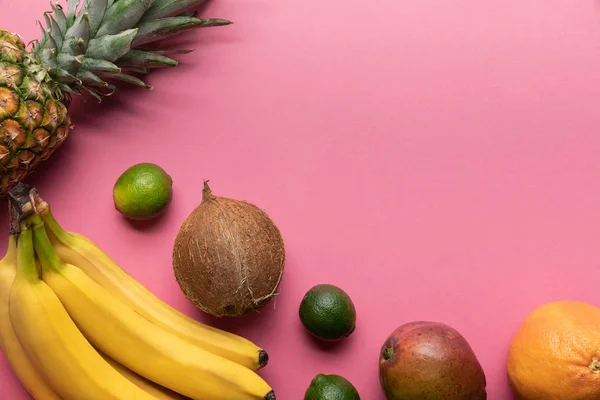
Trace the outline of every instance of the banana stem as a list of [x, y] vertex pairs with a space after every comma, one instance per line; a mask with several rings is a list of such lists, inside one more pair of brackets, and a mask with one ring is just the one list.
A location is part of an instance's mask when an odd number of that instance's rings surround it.
[[[42, 272], [49, 270], [47, 269], [59, 270], [64, 266], [64, 262], [56, 253], [46, 232], [44, 223], [43, 222], [34, 227], [33, 236], [35, 251], [40, 261], [42, 268]], [[39, 219], [39, 215], [35, 217]]]
[[38, 212], [48, 231], [59, 241], [64, 244], [70, 244], [71, 235], [67, 231], [63, 229], [55, 218], [52, 213], [49, 205], [46, 202], [42, 201], [35, 206], [38, 208]]
[[39, 281], [39, 276], [35, 261], [35, 254], [33, 244], [33, 237], [30, 225], [26, 223], [21, 223], [21, 232], [18, 237], [17, 244], [17, 277], [22, 277], [29, 281]]
[[30, 215], [35, 211], [33, 206], [32, 199], [35, 195], [36, 191], [32, 187], [21, 182], [8, 192], [9, 200], [10, 230], [10, 234], [19, 235], [22, 224], [26, 217]]

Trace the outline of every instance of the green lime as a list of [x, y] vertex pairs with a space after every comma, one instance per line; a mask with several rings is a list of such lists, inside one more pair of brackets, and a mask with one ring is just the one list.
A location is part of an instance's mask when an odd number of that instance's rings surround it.
[[300, 319], [305, 328], [314, 336], [325, 341], [335, 341], [343, 339], [351, 335], [355, 331], [356, 315], [356, 311], [353, 303], [348, 294], [338, 287], [330, 284], [320, 284], [311, 288], [305, 295], [301, 302], [299, 309], [299, 313]]
[[116, 209], [125, 216], [132, 219], [147, 219], [155, 217], [163, 211], [170, 203], [172, 196], [172, 178], [162, 168], [155, 164], [149, 163], [140, 163], [129, 168], [121, 174], [115, 183], [113, 190], [113, 198]]
[[304, 400], [360, 400], [360, 397], [355, 387], [346, 379], [338, 375], [328, 375], [320, 374], [313, 378], [313, 379], [305, 394]]

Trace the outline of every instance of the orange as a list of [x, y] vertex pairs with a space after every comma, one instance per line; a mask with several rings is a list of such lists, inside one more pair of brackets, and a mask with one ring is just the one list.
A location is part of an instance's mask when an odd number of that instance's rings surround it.
[[600, 308], [585, 303], [573, 301], [561, 301], [543, 305], [529, 314], [514, 336], [509, 349], [507, 364], [507, 371], [510, 385], [517, 398], [524, 400], [600, 400]]

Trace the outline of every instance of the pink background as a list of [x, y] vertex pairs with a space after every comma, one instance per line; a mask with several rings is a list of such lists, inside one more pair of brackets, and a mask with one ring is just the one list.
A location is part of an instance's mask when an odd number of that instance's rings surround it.
[[[88, 235], [160, 297], [194, 317], [240, 333], [267, 348], [273, 360], [263, 373], [282, 400], [300, 399], [316, 373], [339, 373], [353, 382], [364, 399], [383, 399], [377, 377], [378, 351], [386, 336], [400, 324], [420, 318], [450, 323], [467, 337], [487, 373], [490, 400], [511, 399], [505, 376], [505, 356], [511, 336], [527, 313], [543, 303], [561, 299], [583, 300], [599, 306], [600, 168], [600, 2], [593, 0], [450, 1], [446, 0], [317, 1], [218, 0], [205, 9], [202, 15], [232, 19], [233, 26], [197, 31], [176, 41], [197, 48], [174, 70], [157, 72], [149, 80], [155, 91], [125, 90], [101, 104], [74, 105], [76, 128], [62, 150], [31, 177], [66, 228]], [[202, 179], [210, 179], [217, 194], [249, 200], [268, 210], [286, 239], [288, 261], [279, 299], [260, 314], [235, 321], [215, 321], [195, 310], [179, 291], [171, 271], [171, 246], [180, 223], [200, 201]], [[136, 162], [157, 162], [174, 177], [174, 200], [166, 216], [150, 224], [128, 224], [112, 207], [111, 188], [119, 173]], [[309, 338], [300, 325], [296, 310], [305, 291], [318, 282], [338, 284], [354, 298], [358, 313], [358, 329], [348, 341], [327, 349]], [[31, 39], [38, 37], [35, 22], [49, 6], [47, 0], [1, 0], [0, 25]], [[0, 365], [0, 392], [12, 400], [26, 399], [2, 358]], [[5, 211], [0, 222], [7, 225]]]

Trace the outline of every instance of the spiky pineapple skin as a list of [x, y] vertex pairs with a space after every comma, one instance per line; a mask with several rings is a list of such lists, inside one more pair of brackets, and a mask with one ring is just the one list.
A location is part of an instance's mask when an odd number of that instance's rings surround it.
[[24, 43], [18, 36], [0, 28], [0, 190], [0, 194], [5, 194], [28, 174], [32, 172], [39, 162], [48, 158], [60, 147], [67, 137], [72, 126], [66, 98], [55, 98], [47, 84], [36, 80], [28, 68], [29, 56]]

